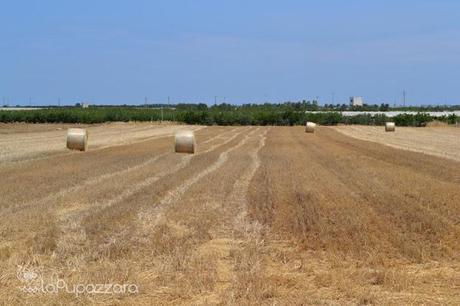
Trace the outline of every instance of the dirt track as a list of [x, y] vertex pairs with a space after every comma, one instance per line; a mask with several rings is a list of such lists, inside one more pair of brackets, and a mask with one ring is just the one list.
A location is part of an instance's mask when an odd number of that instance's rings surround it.
[[[316, 135], [306, 135], [301, 127], [208, 127], [196, 131], [199, 150], [194, 156], [172, 153], [172, 137], [161, 137], [125, 145], [102, 147], [85, 153], [53, 154], [41, 153], [41, 159], [1, 164], [0, 169], [0, 234], [1, 299], [8, 303], [63, 303], [70, 302], [198, 304], [256, 304], [265, 303], [298, 304], [391, 303], [395, 304], [426, 303], [459, 304], [460, 272], [460, 162], [396, 149], [347, 137], [330, 128], [320, 128]], [[99, 295], [83, 294], [76, 299], [73, 294], [28, 294], [18, 290], [17, 265], [28, 271], [35, 271], [50, 283], [53, 272], [68, 284], [109, 283], [133, 283], [139, 285], [139, 294]]]

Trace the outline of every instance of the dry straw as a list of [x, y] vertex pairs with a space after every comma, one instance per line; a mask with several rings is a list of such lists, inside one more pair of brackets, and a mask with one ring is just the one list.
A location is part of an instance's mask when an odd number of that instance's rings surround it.
[[86, 130], [87, 129], [75, 128], [70, 128], [69, 130], [68, 128], [67, 139], [67, 148], [73, 150], [85, 151], [87, 150], [88, 138], [88, 134]]
[[195, 153], [196, 145], [194, 133], [193, 131], [180, 131], [175, 134], [175, 152], [178, 153], [188, 153], [193, 154]]
[[316, 124], [312, 122], [307, 122], [306, 125], [305, 132], [308, 133], [314, 133], [316, 128]]
[[394, 132], [395, 130], [395, 123], [393, 122], [386, 122], [385, 127], [385, 131], [388, 132]]

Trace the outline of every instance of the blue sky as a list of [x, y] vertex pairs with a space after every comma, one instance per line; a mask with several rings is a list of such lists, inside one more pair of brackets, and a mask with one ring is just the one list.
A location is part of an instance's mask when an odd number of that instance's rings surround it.
[[363, 1], [359, 0], [333, 0], [313, 1], [233, 0], [105, 1], [46, 1], [5, 1], [0, 1], [0, 97], [11, 104], [29, 104], [29, 96], [34, 104], [57, 104], [59, 97], [63, 105], [77, 102], [141, 104], [148, 97], [150, 102], [166, 102], [169, 95], [173, 102], [181, 101], [213, 103], [215, 95], [220, 100], [235, 103], [313, 99], [318, 96], [321, 103], [331, 103], [333, 92], [335, 102], [345, 102], [351, 95], [362, 95], [367, 102], [401, 103], [403, 89], [407, 90], [407, 102], [413, 104], [460, 104], [460, 1], [448, 0]]

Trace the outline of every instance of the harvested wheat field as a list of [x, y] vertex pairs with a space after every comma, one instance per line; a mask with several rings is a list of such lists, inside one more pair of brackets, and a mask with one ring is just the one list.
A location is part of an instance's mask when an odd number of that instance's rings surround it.
[[454, 127], [442, 126], [436, 127], [415, 128], [413, 127], [396, 127], [396, 133], [386, 133], [384, 127], [372, 126], [340, 126], [334, 128], [345, 135], [359, 139], [376, 142], [397, 148], [434, 155], [455, 160], [460, 161], [460, 128]]
[[[170, 125], [164, 125], [148, 123], [112, 123], [97, 125], [80, 125], [58, 124], [53, 125], [39, 124], [19, 124], [0, 124], [0, 162], [8, 162], [21, 161], [29, 159], [37, 159], [43, 156], [47, 157], [51, 154], [69, 154], [62, 142], [67, 134], [67, 129], [73, 127], [82, 127], [87, 129], [90, 139], [90, 147], [94, 149], [99, 149], [116, 145], [129, 144], [135, 142], [141, 142], [145, 140], [172, 135], [176, 131], [186, 128], [188, 126]], [[193, 127], [192, 129], [198, 129], [201, 127]]]
[[[307, 134], [304, 127], [185, 127], [194, 130], [197, 146], [194, 154], [178, 154], [174, 152], [174, 133], [184, 126], [158, 126], [130, 124], [86, 126], [90, 134], [88, 152], [69, 151], [65, 149], [65, 128], [59, 131], [48, 127], [20, 128], [16, 134], [12, 125], [1, 132], [0, 199], [0, 299], [6, 304], [189, 304], [198, 305], [221, 304], [255, 305], [318, 304], [460, 304], [460, 161], [435, 156], [443, 152], [458, 156], [458, 144], [440, 140], [458, 132], [450, 129], [407, 129], [407, 139], [419, 138], [421, 144], [428, 143], [427, 136], [437, 141], [421, 153], [408, 151], [343, 135], [379, 134], [372, 128], [357, 129], [317, 127], [315, 134]], [[366, 139], [389, 144], [406, 148], [408, 140], [402, 138], [406, 130], [398, 127], [395, 134]], [[108, 293], [99, 293], [100, 285], [113, 285]]]

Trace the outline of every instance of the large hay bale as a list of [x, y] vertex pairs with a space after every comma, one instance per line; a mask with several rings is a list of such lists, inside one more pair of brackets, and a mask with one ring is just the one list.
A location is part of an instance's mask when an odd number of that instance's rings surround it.
[[194, 133], [193, 131], [180, 131], [175, 134], [175, 152], [178, 153], [187, 153], [194, 154], [195, 152], [196, 145]]
[[315, 132], [316, 124], [312, 122], [307, 122], [306, 125], [305, 132], [308, 133], [313, 133]]
[[385, 131], [388, 132], [394, 132], [395, 130], [395, 123], [393, 122], [386, 122], [385, 125]]
[[67, 138], [67, 148], [72, 150], [87, 151], [88, 135], [86, 129], [76, 128], [70, 128], [68, 129]]

